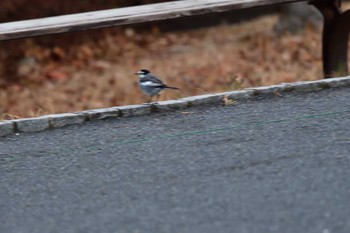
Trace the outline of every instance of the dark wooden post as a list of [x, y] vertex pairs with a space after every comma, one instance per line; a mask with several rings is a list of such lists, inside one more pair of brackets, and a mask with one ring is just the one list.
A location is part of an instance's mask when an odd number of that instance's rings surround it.
[[348, 75], [348, 44], [350, 28], [350, 10], [343, 12], [340, 9], [340, 0], [311, 0], [309, 3], [315, 6], [322, 14], [324, 18], [323, 39], [322, 44], [323, 66], [323, 72], [325, 78], [329, 78], [337, 76], [343, 76]]

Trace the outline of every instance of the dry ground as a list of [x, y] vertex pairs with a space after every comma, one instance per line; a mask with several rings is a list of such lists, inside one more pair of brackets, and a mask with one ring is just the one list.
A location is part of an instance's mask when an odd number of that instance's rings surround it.
[[[313, 80], [322, 78], [321, 55], [321, 30], [307, 26], [304, 32], [297, 35], [288, 35], [278, 36], [273, 33], [273, 26], [277, 19], [277, 16], [266, 16], [255, 20], [234, 25], [225, 25], [199, 30], [165, 33], [158, 32], [156, 28], [151, 32], [140, 32], [133, 29], [106, 29], [87, 32], [74, 33], [70, 36], [88, 37], [94, 34], [92, 39], [68, 46], [57, 44], [43, 46], [38, 44], [36, 38], [2, 43], [5, 48], [0, 55], [0, 59], [6, 59], [6, 53], [18, 47], [25, 48], [25, 53], [13, 61], [17, 81], [8, 82], [8, 77], [0, 79], [0, 118], [5, 119], [20, 117], [29, 117], [52, 113], [68, 112], [121, 105], [143, 103], [146, 99], [137, 86], [137, 78], [132, 74], [141, 68], [151, 69], [169, 85], [180, 87], [180, 91], [167, 91], [162, 93], [161, 99], [174, 99], [187, 96], [231, 90], [248, 87], [304, 80]], [[55, 41], [68, 38], [64, 35], [55, 35], [48, 37]], [[8, 67], [0, 67], [3, 72]]]

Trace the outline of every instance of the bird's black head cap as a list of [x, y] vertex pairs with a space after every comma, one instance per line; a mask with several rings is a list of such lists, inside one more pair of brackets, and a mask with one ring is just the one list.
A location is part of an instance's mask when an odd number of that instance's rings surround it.
[[145, 69], [141, 69], [140, 72], [144, 74], [149, 74], [151, 72], [149, 70]]

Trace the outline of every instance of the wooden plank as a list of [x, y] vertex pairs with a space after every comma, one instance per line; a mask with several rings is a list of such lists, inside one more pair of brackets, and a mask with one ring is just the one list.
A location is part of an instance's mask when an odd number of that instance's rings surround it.
[[52, 34], [90, 29], [115, 26], [128, 25], [176, 18], [213, 13], [264, 6], [301, 1], [304, 0], [186, 0], [184, 1], [178, 1], [122, 8], [66, 15], [29, 20], [5, 23], [0, 24], [0, 40], [5, 40], [29, 37]]

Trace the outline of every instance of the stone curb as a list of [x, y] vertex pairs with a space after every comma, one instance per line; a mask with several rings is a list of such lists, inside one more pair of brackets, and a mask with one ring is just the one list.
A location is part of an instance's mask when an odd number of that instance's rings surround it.
[[211, 104], [223, 104], [225, 99], [226, 101], [233, 100], [248, 100], [260, 95], [272, 94], [281, 92], [302, 91], [314, 91], [331, 88], [350, 86], [350, 76], [348, 77], [344, 77], [312, 81], [305, 81], [290, 83], [283, 83], [278, 85], [266, 86], [251, 88], [247, 88], [243, 90], [232, 91], [215, 94], [208, 94], [183, 98], [175, 100], [162, 101], [154, 104], [132, 105], [99, 109], [90, 110], [72, 113], [46, 115], [34, 118], [30, 118], [11, 120], [0, 121], [0, 136], [23, 132], [34, 132], [46, 130], [48, 129], [59, 128], [70, 125], [79, 124], [87, 121], [98, 120], [109, 118], [115, 118], [147, 115], [156, 112], [163, 112], [189, 108], [196, 105]]

